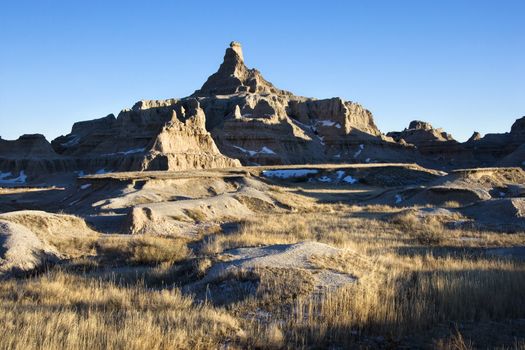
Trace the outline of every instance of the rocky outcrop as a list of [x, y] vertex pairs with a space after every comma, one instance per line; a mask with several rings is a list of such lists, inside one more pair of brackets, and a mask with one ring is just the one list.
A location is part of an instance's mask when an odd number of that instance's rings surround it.
[[[55, 140], [52, 145], [59, 154], [95, 159], [100, 163], [97, 167], [109, 170], [153, 170], [235, 166], [240, 164], [232, 159], [238, 159], [244, 164], [282, 164], [339, 162], [408, 161], [413, 159], [408, 148], [382, 135], [373, 120], [372, 114], [359, 104], [336, 98], [320, 100], [298, 96], [277, 88], [263, 78], [260, 72], [246, 67], [240, 44], [233, 42], [226, 50], [222, 64], [192, 96], [180, 99], [140, 101], [132, 109], [123, 111], [115, 118], [111, 115], [95, 121], [78, 123], [73, 127], [71, 134]], [[120, 164], [110, 163], [115, 157]]]
[[525, 142], [525, 116], [515, 122], [512, 127], [510, 133], [496, 134], [488, 134], [483, 137], [475, 131], [467, 142], [461, 143], [454, 140], [451, 135], [444, 132], [440, 129], [434, 129], [429, 123], [418, 121], [411, 122], [409, 128], [399, 132], [391, 132], [387, 134], [399, 142], [406, 142], [415, 146], [422, 155], [429, 159], [449, 168], [470, 167], [505, 166], [524, 166], [523, 161], [524, 148], [522, 146]]
[[432, 153], [433, 148], [441, 148], [444, 142], [447, 143], [457, 143], [450, 134], [448, 134], [441, 129], [435, 129], [430, 123], [416, 120], [410, 123], [409, 127], [400, 132], [391, 132], [386, 134], [398, 141], [402, 139], [407, 143], [415, 145], [418, 149], [424, 153]]
[[54, 151], [50, 143], [40, 134], [34, 134], [30, 135], [22, 135], [16, 140], [6, 140], [0, 139], [0, 185], [18, 185], [26, 183], [28, 175], [35, 174], [46, 174], [70, 171], [76, 167], [74, 160], [62, 157]]
[[257, 70], [246, 68], [240, 44], [233, 43], [226, 51], [223, 62], [216, 73], [211, 76], [201, 89], [196, 91], [192, 96], [198, 98], [205, 112], [207, 129], [211, 131], [213, 137], [222, 153], [234, 158], [240, 159], [243, 164], [286, 164], [340, 162], [390, 161], [396, 159], [407, 160], [411, 157], [403, 146], [391, 139], [383, 136], [375, 124], [371, 113], [359, 104], [337, 98], [320, 100], [298, 96], [286, 91], [275, 88], [272, 84], [265, 80]]
[[248, 165], [319, 163], [415, 162], [425, 166], [446, 167], [486, 166], [500, 164], [521, 166], [525, 131], [525, 117], [517, 121], [507, 134], [474, 135], [465, 143], [459, 143], [448, 134], [426, 122], [413, 121], [406, 130], [383, 135], [377, 127], [370, 111], [357, 103], [338, 98], [318, 99], [299, 96], [277, 88], [269, 82], [255, 69], [247, 68], [240, 43], [232, 42], [226, 52], [217, 72], [211, 75], [198, 91], [188, 97], [176, 99], [138, 101], [131, 109], [122, 110], [116, 117], [111, 114], [103, 118], [75, 123], [68, 135], [58, 137], [49, 144], [42, 135], [25, 135], [15, 141], [0, 140], [0, 173], [11, 182], [23, 175], [69, 172], [88, 173], [115, 171], [156, 170], [177, 170], [195, 168], [233, 167], [241, 164]]
[[259, 94], [280, 94], [291, 95], [291, 93], [276, 88], [263, 78], [259, 71], [255, 69], [248, 69], [244, 64], [244, 59], [241, 46], [238, 42], [231, 42], [229, 47], [226, 51], [223, 62], [218, 71], [210, 76], [201, 88], [195, 92], [192, 96], [201, 96], [230, 95], [245, 92]]

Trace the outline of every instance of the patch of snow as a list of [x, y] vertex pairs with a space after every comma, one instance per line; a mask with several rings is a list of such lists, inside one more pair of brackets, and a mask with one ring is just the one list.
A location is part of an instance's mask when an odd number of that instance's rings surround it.
[[506, 194], [503, 192], [499, 192], [499, 196], [501, 197], [505, 197]]
[[127, 155], [136, 153], [140, 153], [144, 152], [145, 148], [136, 148], [138, 149], [133, 149], [123, 152], [118, 152], [124, 155]]
[[248, 155], [253, 156], [257, 154], [257, 152], [255, 151], [245, 149], [241, 147], [237, 146], [234, 145], [233, 147], [238, 149], [245, 153], [250, 154]]
[[358, 182], [358, 179], [356, 179], [349, 175], [349, 176], [344, 177], [342, 180], [343, 181], [350, 184], [354, 184]]
[[336, 158], [340, 158], [341, 156], [341, 154], [337, 154], [332, 157]]
[[370, 158], [366, 158], [365, 162], [368, 163], [369, 163], [371, 159]]
[[111, 172], [109, 171], [108, 171], [103, 168], [98, 170], [94, 173], [97, 174], [106, 174]]
[[332, 182], [332, 179], [326, 176], [323, 176], [319, 178], [318, 181], [323, 182]]
[[250, 150], [242, 148], [243, 147], [233, 145], [233, 147], [238, 149], [245, 153], [246, 153], [250, 156], [254, 156], [258, 154], [271, 154], [275, 155], [276, 153], [268, 147], [264, 146], [258, 151]]
[[92, 186], [91, 185], [89, 182], [88, 184], [84, 184], [79, 187], [83, 190], [84, 190]]
[[317, 135], [317, 137], [322, 145], [324, 146], [325, 145], [324, 141], [324, 137]]
[[336, 125], [335, 123], [335, 127], [339, 129], [341, 128], [341, 126], [338, 122]]
[[401, 203], [403, 199], [401, 195], [397, 194], [396, 193], [395, 199], [395, 203], [397, 204]]
[[295, 119], [293, 119], [294, 122], [300, 126], [304, 128], [311, 129], [312, 127], [312, 125], [305, 124]]
[[339, 181], [344, 177], [345, 173], [345, 171], [340, 170], [336, 172], [337, 176], [337, 180]]
[[260, 149], [259, 153], [268, 154], [277, 154], [274, 151], [265, 146], [263, 146], [261, 150]]
[[81, 171], [75, 171], [75, 173], [76, 173], [78, 177], [82, 177], [86, 175], [85, 174], [83, 170], [79, 170]]
[[337, 123], [331, 120], [320, 120], [316, 123], [322, 124], [321, 125], [326, 127], [335, 126], [333, 125]]
[[4, 173], [0, 172], [0, 180], [5, 178], [8, 177], [12, 176], [12, 173], [10, 172]]
[[139, 148], [135, 149], [130, 149], [130, 150], [113, 153], [103, 154], [103, 156], [111, 156], [120, 155], [124, 155], [124, 156], [137, 153], [141, 153], [145, 151], [145, 148]]
[[8, 179], [8, 177], [13, 176], [10, 172], [8, 173], [0, 173], [0, 184], [22, 184], [26, 182], [27, 178], [24, 171], [22, 170], [21, 170], [18, 177], [14, 178]]
[[359, 148], [356, 152], [355, 151], [354, 158], [357, 158], [361, 153], [364, 149], [364, 144], [360, 144], [359, 147]]
[[75, 136], [72, 139], [62, 144], [61, 145], [61, 146], [66, 147], [70, 147], [75, 145], [78, 144], [81, 138], [80, 137], [73, 134], [70, 136]]
[[238, 146], [232, 146], [240, 150], [245, 153], [247, 153], [251, 156], [253, 156], [258, 152], [254, 151], [248, 150]]
[[318, 170], [312, 169], [281, 169], [279, 170], [265, 170], [261, 173], [264, 177], [273, 178], [279, 178], [283, 179], [292, 178], [297, 178], [304, 177], [311, 174], [315, 174], [318, 173]]

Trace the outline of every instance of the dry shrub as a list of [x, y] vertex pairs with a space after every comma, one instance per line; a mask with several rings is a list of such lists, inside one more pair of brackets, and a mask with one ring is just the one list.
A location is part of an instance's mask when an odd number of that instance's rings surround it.
[[460, 202], [455, 201], [446, 201], [443, 205], [443, 207], [448, 208], [458, 208], [463, 206], [459, 203]]
[[412, 210], [408, 210], [392, 216], [391, 222], [399, 227], [399, 229], [412, 237], [419, 243], [423, 245], [436, 245], [440, 243], [444, 240], [444, 229], [443, 224], [439, 217], [432, 215], [421, 217], [418, 216], [416, 211]]
[[204, 222], [207, 218], [207, 216], [201, 209], [195, 208], [191, 209], [185, 209], [184, 212], [187, 216], [196, 222]]
[[470, 350], [474, 348], [471, 340], [466, 340], [457, 328], [454, 333], [450, 337], [449, 339], [437, 341], [436, 348], [440, 350]]
[[123, 236], [109, 237], [98, 241], [98, 252], [103, 260], [125, 263], [154, 265], [166, 262], [178, 262], [188, 258], [190, 253], [185, 240], [181, 238], [177, 238], [148, 235], [136, 235], [138, 236], [122, 237]]

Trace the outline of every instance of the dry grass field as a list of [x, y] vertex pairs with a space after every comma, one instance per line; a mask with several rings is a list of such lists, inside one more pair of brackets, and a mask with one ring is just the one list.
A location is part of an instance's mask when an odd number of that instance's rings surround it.
[[[484, 232], [468, 232], [444, 229], [437, 220], [420, 223], [408, 214], [390, 221], [378, 219], [387, 212], [400, 210], [385, 206], [359, 207], [336, 204], [311, 206], [295, 213], [257, 216], [243, 222], [237, 231], [229, 234], [210, 233], [200, 243], [156, 236], [103, 238], [86, 244], [86, 256], [25, 279], [4, 281], [0, 285], [2, 335], [0, 347], [12, 349], [43, 348], [167, 349], [171, 348], [262, 347], [288, 348], [331, 345], [373, 347], [383, 344], [393, 346], [417, 340], [413, 335], [426, 332], [437, 338], [421, 345], [448, 348], [470, 348], [478, 334], [462, 335], [460, 327], [443, 336], [441, 327], [466, 322], [494, 322], [494, 336], [518, 348], [525, 348], [524, 339], [512, 340], [512, 332], [500, 334], [498, 322], [502, 322], [501, 328], [512, 327], [504, 323], [525, 317], [525, 264], [521, 261], [484, 255], [481, 250], [488, 247], [524, 245], [525, 234], [507, 234]], [[191, 296], [183, 296], [178, 288], [191, 276], [202, 274], [217, 254], [230, 248], [299, 242], [313, 240], [352, 250], [352, 256], [313, 261], [322, 269], [341, 269], [359, 278], [357, 283], [313, 298], [306, 293], [291, 294], [284, 291], [291, 277], [284, 274], [272, 274], [271, 280], [261, 281], [257, 295], [225, 306], [214, 306], [206, 302], [194, 302]], [[126, 263], [129, 267], [105, 273], [103, 267], [112, 264]], [[196, 254], [187, 245], [202, 245]], [[95, 258], [88, 258], [93, 249], [99, 251]], [[522, 331], [524, 323], [514, 326]]]
[[[100, 234], [84, 226], [82, 235], [67, 235], [68, 223], [78, 219], [62, 219], [54, 226], [28, 214], [15, 216], [11, 219], [31, 228], [69, 258], [19, 277], [0, 280], [0, 299], [1, 349], [180, 349], [381, 348], [471, 349], [478, 348], [525, 349], [525, 263], [523, 251], [525, 232], [508, 233], [460, 227], [448, 224], [465, 219], [458, 211], [437, 211], [438, 215], [421, 215], [438, 209], [430, 206], [361, 205], [330, 200], [348, 192], [320, 188], [314, 198], [308, 186], [273, 184], [265, 192], [280, 203], [281, 207], [270, 209], [259, 201], [252, 202], [253, 215], [206, 222], [206, 216], [192, 218], [199, 232], [193, 236]], [[301, 242], [317, 242], [337, 253], [329, 254], [321, 250], [300, 257], [289, 254], [272, 260], [266, 256], [255, 269], [243, 267], [243, 259], [235, 260], [250, 247], [276, 247], [281, 253]], [[319, 282], [336, 285], [334, 278], [345, 275], [354, 282], [325, 289]], [[451, 200], [442, 206], [451, 209], [461, 206]], [[64, 231], [61, 239], [50, 233], [60, 231]], [[217, 266], [224, 266], [224, 272], [217, 275]], [[232, 264], [238, 264], [236, 269], [227, 269]]]

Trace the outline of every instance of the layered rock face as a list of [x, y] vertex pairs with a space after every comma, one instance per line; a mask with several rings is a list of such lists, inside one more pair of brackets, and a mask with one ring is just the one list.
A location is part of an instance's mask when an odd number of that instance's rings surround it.
[[22, 135], [16, 140], [6, 140], [0, 139], [0, 184], [17, 183], [24, 183], [27, 174], [44, 174], [69, 171], [75, 167], [75, 162], [70, 159], [65, 159], [56, 153], [49, 142], [40, 134], [34, 134], [30, 135]]
[[111, 114], [103, 118], [75, 123], [70, 134], [59, 137], [49, 144], [42, 135], [25, 135], [15, 141], [0, 140], [0, 181], [14, 181], [23, 171], [27, 174], [44, 174], [76, 171], [82, 173], [117, 171], [174, 170], [252, 165], [314, 163], [416, 162], [425, 166], [444, 167], [458, 167], [505, 164], [522, 166], [524, 152], [525, 117], [515, 122], [510, 133], [481, 136], [475, 133], [467, 143], [459, 143], [449, 135], [425, 122], [415, 121], [404, 131], [383, 135], [375, 124], [371, 113], [359, 104], [338, 98], [318, 99], [296, 96], [290, 92], [279, 89], [263, 78], [260, 72], [246, 67], [241, 45], [233, 41], [226, 50], [222, 64], [195, 93], [188, 97], [176, 99], [140, 101], [130, 109], [121, 111], [117, 117]]
[[488, 134], [482, 137], [478, 132], [474, 132], [467, 142], [461, 143], [454, 140], [452, 136], [441, 130], [433, 128], [429, 123], [418, 121], [411, 122], [408, 128], [400, 132], [391, 132], [387, 134], [399, 142], [404, 142], [414, 145], [422, 155], [429, 159], [450, 167], [517, 166], [523, 167], [525, 159], [525, 117], [521, 117], [513, 124], [509, 133], [499, 134]]
[[297, 96], [287, 91], [280, 90], [264, 79], [258, 70], [246, 68], [240, 44], [233, 42], [227, 50], [217, 73], [213, 74], [192, 96], [198, 99], [206, 113], [206, 127], [210, 130], [222, 153], [241, 160], [242, 164], [276, 164], [377, 161], [410, 160], [411, 156], [406, 152], [406, 148], [390, 139], [382, 136], [374, 122], [370, 112], [358, 104], [337, 98], [320, 100]]
[[233, 42], [226, 50], [223, 61], [217, 72], [211, 75], [199, 90], [187, 98], [139, 102], [130, 110], [123, 110], [116, 119], [112, 114], [99, 120], [77, 123], [73, 126], [71, 134], [58, 138], [52, 142], [54, 149], [61, 155], [89, 160], [89, 169], [122, 170], [157, 170], [237, 166], [241, 163], [246, 165], [342, 162], [389, 161], [409, 161], [413, 158], [407, 148], [389, 138], [382, 136], [374, 122], [370, 112], [358, 104], [337, 98], [320, 100], [296, 96], [289, 92], [277, 88], [263, 78], [260, 72], [246, 67], [240, 43]]
[[199, 168], [230, 167], [240, 166], [239, 161], [226, 157], [219, 152], [210, 134], [205, 127], [205, 116], [197, 99], [190, 98], [183, 100], [155, 101], [140, 101], [132, 109], [122, 111], [116, 118], [112, 115], [93, 121], [77, 123], [73, 126], [71, 134], [56, 139], [52, 143], [58, 153], [63, 155], [82, 159], [83, 167], [90, 170], [101, 169], [108, 171], [151, 170], [177, 170]]

